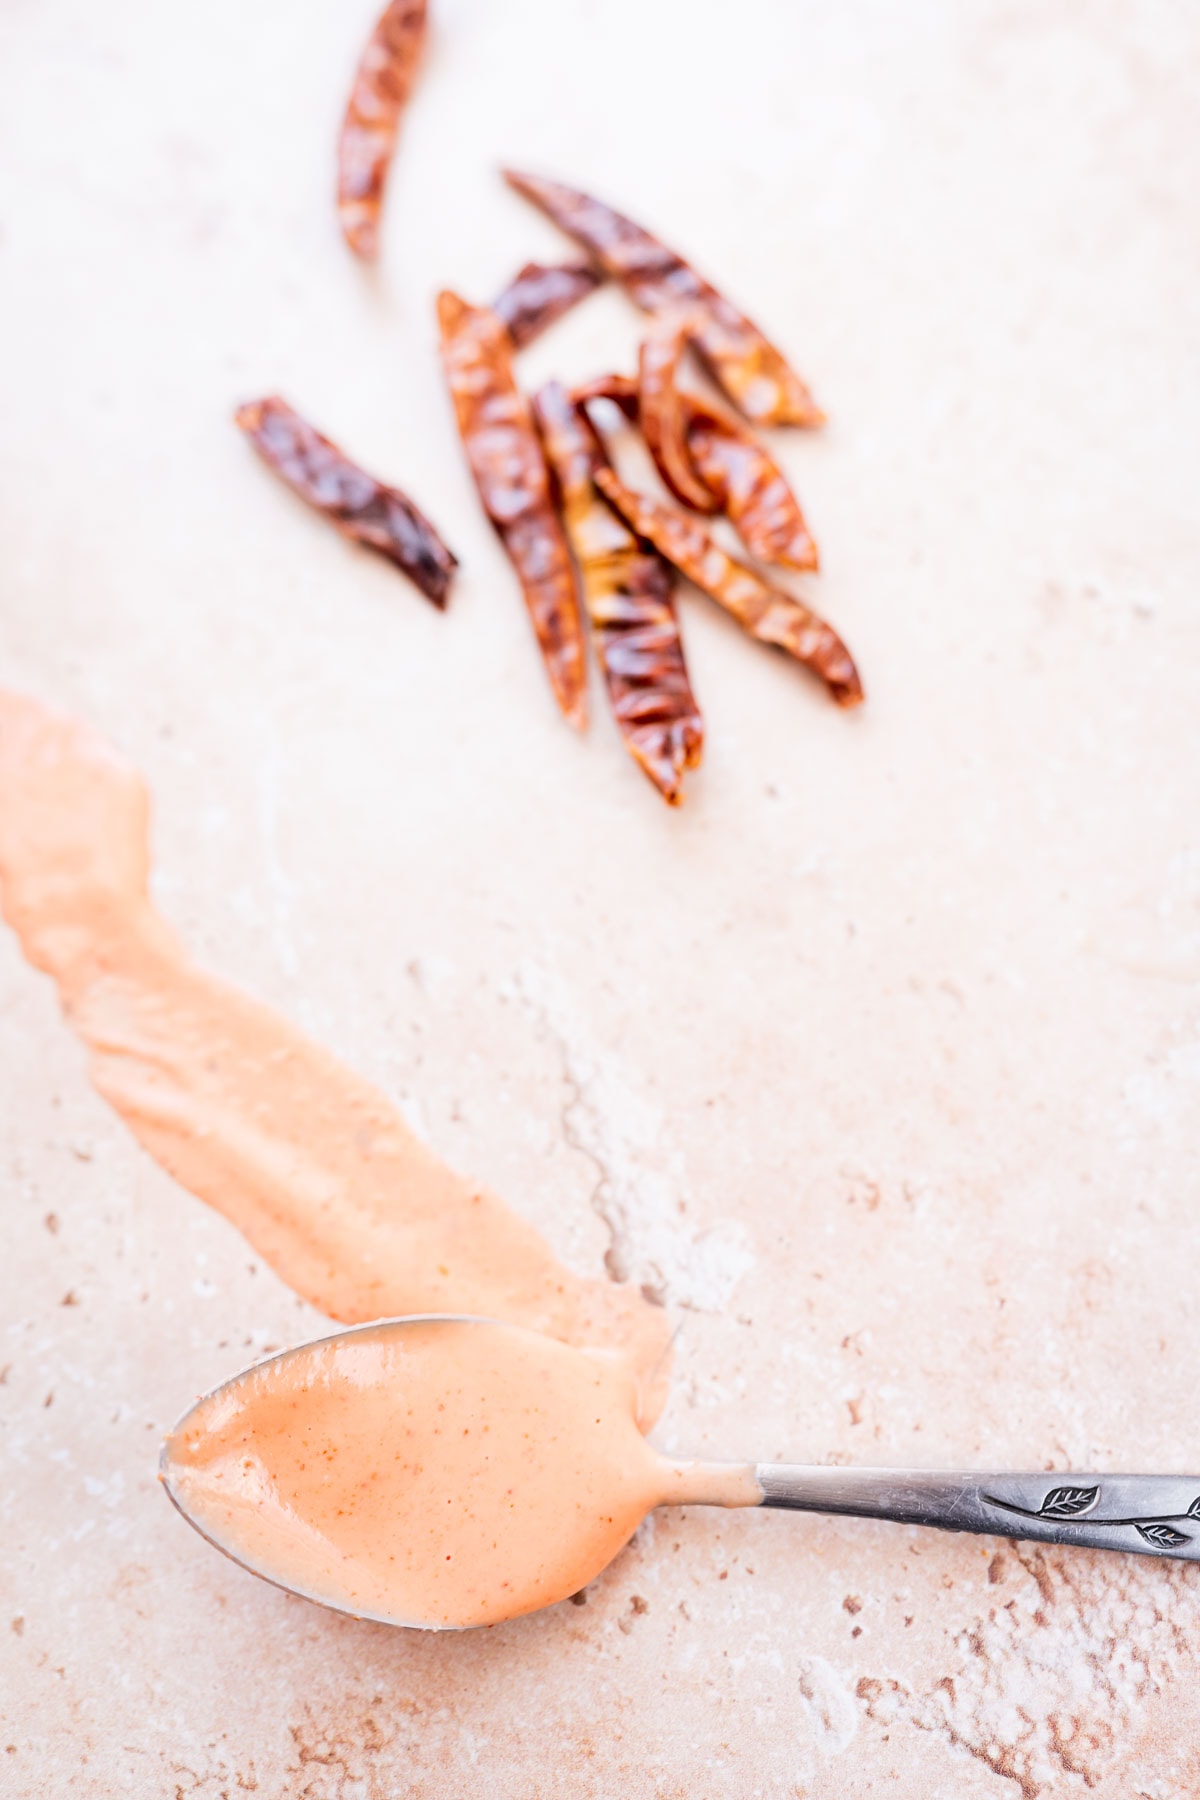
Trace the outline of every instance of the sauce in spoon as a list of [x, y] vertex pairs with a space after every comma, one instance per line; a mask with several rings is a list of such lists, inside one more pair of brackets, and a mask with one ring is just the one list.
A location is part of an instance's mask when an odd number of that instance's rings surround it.
[[577, 1349], [521, 1327], [482, 1320], [441, 1318], [381, 1322], [286, 1352], [232, 1380], [198, 1403], [166, 1442], [161, 1473], [173, 1500], [203, 1535], [255, 1573], [337, 1609], [394, 1623], [444, 1628], [492, 1624], [565, 1599], [593, 1579], [628, 1541], [647, 1512], [662, 1503], [757, 1504], [763, 1497], [751, 1466], [671, 1462], [648, 1445], [637, 1425], [637, 1384], [632, 1361], [610, 1351]]

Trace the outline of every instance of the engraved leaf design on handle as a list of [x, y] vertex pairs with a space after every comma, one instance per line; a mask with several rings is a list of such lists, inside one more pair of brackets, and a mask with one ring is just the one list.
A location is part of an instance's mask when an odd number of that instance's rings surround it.
[[[1148, 1542], [1162, 1549], [1177, 1548], [1190, 1541], [1188, 1536], [1163, 1523], [1156, 1522], [1136, 1525], [1137, 1532]], [[1189, 1516], [1194, 1516], [1194, 1506], [1193, 1511]]]
[[1189, 1507], [1186, 1516], [1193, 1518], [1200, 1518], [1200, 1494], [1193, 1501]]
[[1085, 1487], [1064, 1486], [1053, 1489], [1045, 1498], [1040, 1506], [1038, 1516], [1046, 1519], [1065, 1520], [1080, 1517], [1090, 1512], [1099, 1500], [1100, 1490], [1099, 1486]]

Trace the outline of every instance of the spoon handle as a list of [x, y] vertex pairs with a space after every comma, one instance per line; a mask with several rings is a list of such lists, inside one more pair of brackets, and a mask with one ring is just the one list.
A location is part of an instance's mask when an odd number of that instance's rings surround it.
[[755, 1471], [765, 1506], [882, 1519], [908, 1524], [1200, 1561], [1200, 1476], [1130, 1474], [931, 1472], [911, 1470], [759, 1464]]

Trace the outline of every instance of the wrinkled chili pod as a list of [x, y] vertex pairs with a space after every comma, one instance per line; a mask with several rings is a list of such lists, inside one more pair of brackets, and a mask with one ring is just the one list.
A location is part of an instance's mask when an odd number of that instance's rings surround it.
[[570, 398], [575, 405], [585, 407], [594, 400], [607, 400], [618, 406], [629, 419], [636, 421], [639, 409], [638, 384], [637, 379], [618, 373], [608, 373], [591, 379], [572, 388]]
[[690, 686], [672, 593], [673, 575], [662, 558], [639, 541], [596, 492], [593, 475], [603, 459], [595, 434], [559, 382], [549, 382], [534, 397], [534, 410], [553, 475], [571, 546], [581, 574], [587, 610], [611, 708], [627, 750], [671, 806], [681, 803], [683, 773], [699, 764], [703, 743], [703, 721]]
[[799, 571], [815, 571], [819, 565], [819, 553], [800, 506], [785, 477], [765, 447], [745, 427], [707, 404], [701, 397], [688, 394], [685, 407], [687, 447], [693, 466], [733, 524], [752, 555], [761, 561], [783, 565]]
[[647, 539], [687, 577], [731, 613], [751, 636], [783, 649], [818, 674], [837, 703], [848, 708], [864, 699], [861, 679], [848, 649], [832, 628], [798, 600], [769, 585], [756, 572], [728, 555], [699, 521], [625, 487], [610, 468], [599, 467], [594, 477], [598, 486], [636, 534]]
[[401, 490], [382, 484], [355, 464], [281, 398], [272, 395], [240, 406], [234, 418], [267, 463], [308, 503], [326, 515], [346, 536], [384, 556], [411, 579], [432, 603], [443, 610], [457, 561], [432, 524]]
[[338, 148], [337, 205], [342, 231], [348, 245], [359, 256], [368, 260], [377, 254], [379, 217], [402, 112], [410, 94], [426, 32], [427, 0], [390, 0], [377, 22], [360, 59], [340, 133]]
[[589, 262], [575, 261], [552, 265], [528, 262], [493, 302], [491, 310], [504, 322], [515, 347], [520, 348], [532, 341], [554, 321], [603, 284], [605, 278]]
[[564, 534], [550, 492], [546, 462], [529, 405], [517, 387], [512, 373], [512, 345], [505, 325], [488, 308], [471, 306], [450, 291], [438, 296], [438, 316], [444, 367], [468, 461], [483, 504], [515, 567], [558, 704], [569, 721], [581, 729], [586, 722], [586, 667], [584, 638], [574, 571]]
[[[782, 565], [806, 573], [819, 568], [819, 553], [800, 506], [785, 477], [765, 447], [745, 427], [695, 393], [677, 389], [684, 421], [688, 451], [695, 470], [702, 476], [719, 507], [733, 523], [751, 555], [764, 562]], [[597, 399], [610, 400], [635, 422], [639, 416], [639, 386], [631, 377], [610, 373], [573, 389], [572, 398], [581, 405]]]
[[621, 281], [638, 305], [653, 314], [685, 305], [694, 313], [691, 340], [718, 384], [747, 417], [759, 424], [816, 426], [825, 418], [806, 386], [759, 329], [680, 257], [627, 218], [583, 192], [529, 174], [506, 170], [504, 176], [511, 186], [543, 210], [563, 230], [576, 239], [610, 276]]
[[686, 401], [677, 384], [678, 369], [687, 343], [690, 320], [687, 316], [666, 315], [655, 323], [640, 345], [637, 398], [641, 430], [660, 476], [671, 493], [684, 504], [704, 514], [717, 512], [720, 499], [714, 495], [693, 466], [687, 440]]

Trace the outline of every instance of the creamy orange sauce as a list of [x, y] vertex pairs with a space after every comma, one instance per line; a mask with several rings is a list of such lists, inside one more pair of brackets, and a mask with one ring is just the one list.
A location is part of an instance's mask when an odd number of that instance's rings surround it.
[[[388, 1322], [286, 1353], [202, 1400], [167, 1443], [163, 1473], [174, 1498], [206, 1535], [254, 1571], [342, 1610], [409, 1623], [468, 1626], [515, 1616], [577, 1592], [617, 1553], [649, 1509], [672, 1499], [755, 1505], [761, 1497], [751, 1469], [669, 1463], [643, 1439], [665, 1398], [670, 1321], [631, 1287], [581, 1278], [559, 1264], [537, 1232], [486, 1190], [454, 1173], [414, 1137], [386, 1097], [273, 1013], [195, 965], [149, 899], [148, 794], [136, 772], [91, 730], [27, 698], [0, 690], [0, 905], [30, 961], [56, 981], [66, 1018], [89, 1050], [91, 1078], [143, 1145], [181, 1184], [229, 1218], [289, 1285], [335, 1320]], [[415, 1322], [402, 1314], [474, 1314], [501, 1324]]]
[[438, 1627], [483, 1625], [527, 1613], [578, 1591], [615, 1557], [650, 1509], [666, 1502], [757, 1504], [762, 1497], [752, 1468], [673, 1463], [649, 1447], [635, 1422], [635, 1387], [629, 1363], [608, 1351], [580, 1351], [518, 1327], [474, 1322], [400, 1322], [375, 1325], [278, 1356], [202, 1400], [167, 1441], [162, 1472], [174, 1499], [211, 1540], [250, 1569], [338, 1609], [396, 1622]]
[[139, 775], [97, 733], [27, 697], [0, 690], [0, 903], [29, 960], [56, 980], [67, 1020], [89, 1049], [91, 1080], [153, 1157], [190, 1191], [228, 1217], [288, 1285], [334, 1319], [350, 1323], [404, 1314], [463, 1311], [511, 1321], [575, 1344], [615, 1346], [630, 1355], [641, 1380], [643, 1424], [662, 1410], [670, 1329], [668, 1317], [631, 1287], [580, 1278], [562, 1266], [536, 1231], [487, 1190], [452, 1171], [413, 1135], [387, 1097], [277, 1015], [195, 964], [149, 900], [148, 793]]

